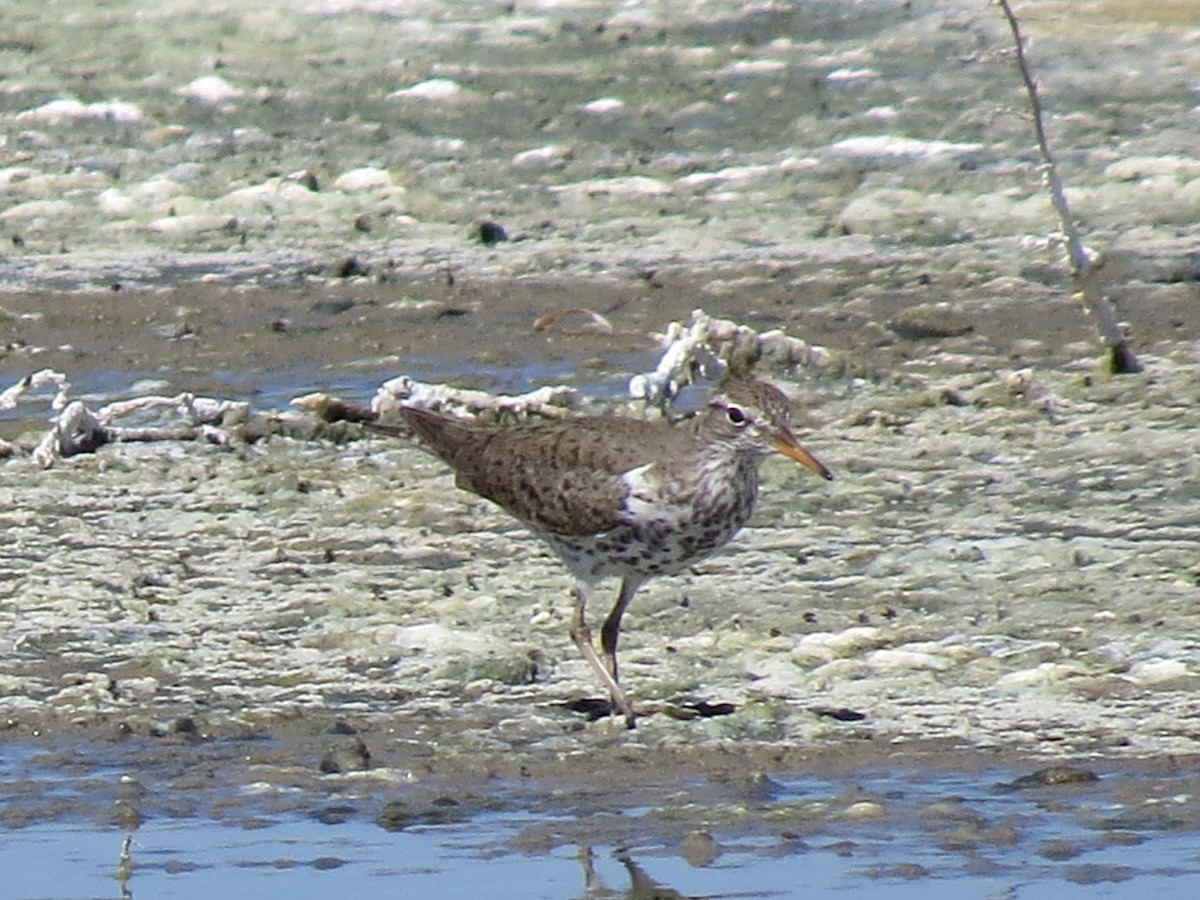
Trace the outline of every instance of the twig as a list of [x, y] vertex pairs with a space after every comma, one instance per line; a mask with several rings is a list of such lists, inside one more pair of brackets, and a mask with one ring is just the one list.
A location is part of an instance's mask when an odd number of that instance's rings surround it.
[[132, 836], [127, 835], [123, 840], [119, 857], [118, 866], [114, 874], [123, 899], [132, 897], [132, 893], [128, 888], [128, 882], [132, 876], [135, 865], [131, 852]]
[[1034, 129], [1053, 204], [1062, 225], [1072, 277], [1086, 310], [1094, 316], [1101, 338], [1109, 349], [1109, 363], [1111, 371], [1116, 374], [1141, 372], [1143, 368], [1130, 348], [1118, 324], [1114, 308], [1103, 294], [1095, 261], [1084, 245], [1070, 211], [1061, 179], [1047, 141], [1037, 84], [1030, 71], [1024, 51], [1024, 41], [1017, 18], [1007, 0], [997, 0], [1013, 34], [1017, 62], [1032, 108]]
[[291, 399], [290, 405], [307, 410], [317, 415], [322, 421], [329, 422], [347, 421], [356, 423], [376, 421], [379, 414], [369, 405], [332, 396], [322, 391]]
[[532, 330], [536, 332], [544, 330], [566, 318], [573, 317], [580, 317], [585, 320], [583, 325], [571, 328], [558, 327], [563, 333], [572, 336], [576, 336], [584, 334], [601, 334], [610, 335], [615, 332], [612, 323], [603, 316], [589, 309], [576, 307], [552, 310], [536, 319], [532, 326]]

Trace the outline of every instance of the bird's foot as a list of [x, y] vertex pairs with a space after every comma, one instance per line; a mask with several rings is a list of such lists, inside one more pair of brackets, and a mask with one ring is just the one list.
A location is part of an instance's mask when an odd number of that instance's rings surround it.
[[601, 718], [623, 716], [626, 729], [636, 729], [636, 715], [628, 701], [623, 698], [621, 704], [611, 698], [582, 698], [565, 704], [570, 711], [580, 713], [586, 716], [588, 721], [597, 721]]

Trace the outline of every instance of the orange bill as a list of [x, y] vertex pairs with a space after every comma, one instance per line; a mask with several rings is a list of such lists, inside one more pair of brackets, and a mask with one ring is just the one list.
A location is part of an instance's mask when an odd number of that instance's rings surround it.
[[827, 480], [833, 480], [833, 473], [805, 448], [789, 433], [784, 433], [773, 439], [772, 444], [777, 451], [803, 465]]

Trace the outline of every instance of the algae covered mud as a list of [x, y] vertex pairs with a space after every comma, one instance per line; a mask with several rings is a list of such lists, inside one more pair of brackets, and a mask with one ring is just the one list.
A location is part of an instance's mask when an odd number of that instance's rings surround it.
[[[0, 63], [3, 388], [41, 367], [67, 373], [73, 395], [95, 405], [136, 394], [189, 392], [251, 401], [254, 414], [196, 440], [112, 445], [41, 470], [26, 452], [48, 425], [47, 395], [27, 395], [0, 423], [15, 452], [0, 467], [1, 714], [15, 788], [2, 803], [9, 824], [110, 823], [124, 831], [175, 817], [314, 815], [336, 805], [354, 822], [431, 825], [456, 804], [467, 820], [493, 813], [486, 798], [557, 821], [557, 837], [532, 829], [511, 845], [554, 857], [567, 842], [703, 857], [704, 838], [779, 841], [845, 836], [815, 806], [796, 813], [783, 780], [813, 772], [830, 814], [910, 818], [938, 799], [896, 800], [896, 770], [961, 794], [960, 772], [982, 790], [1064, 761], [1100, 779], [1036, 788], [1073, 803], [1090, 834], [1155, 844], [1161, 834], [1195, 834], [1199, 598], [1197, 212], [1195, 4], [1035, 4], [1022, 11], [1064, 179], [1147, 371], [1113, 380], [1098, 370], [1096, 341], [1069, 295], [1002, 21], [986, 4], [442, 3], [300, 2], [217, 9], [199, 3], [7, 5]], [[566, 635], [568, 582], [559, 565], [495, 508], [455, 490], [444, 468], [415, 448], [315, 422], [287, 401], [319, 388], [360, 401], [398, 372], [509, 391], [565, 380], [610, 405], [659, 352], [648, 336], [696, 308], [828, 348], [824, 366], [768, 365], [807, 410], [800, 436], [840, 477], [816, 486], [782, 464], [769, 468], [757, 517], [724, 553], [639, 593], [623, 634], [623, 676], [644, 715], [632, 735], [569, 708], [595, 692]], [[1049, 846], [1037, 878], [1122, 883], [1150, 867], [1088, 868], [1102, 841]], [[985, 832], [1005, 815], [980, 807], [956, 839], [976, 860], [1041, 845], [1038, 829]], [[603, 314], [612, 328], [572, 316], [533, 332], [540, 315], [576, 306]], [[933, 877], [963, 874], [937, 854], [919, 862]], [[680, 719], [685, 705], [735, 708], [729, 715]], [[648, 807], [635, 836], [612, 813]], [[870, 797], [846, 788], [872, 771], [884, 773]], [[582, 894], [573, 850], [570, 885], [551, 896]]]

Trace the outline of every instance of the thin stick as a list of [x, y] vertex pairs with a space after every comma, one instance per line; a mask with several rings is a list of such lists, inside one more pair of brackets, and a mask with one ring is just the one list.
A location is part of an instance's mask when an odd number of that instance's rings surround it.
[[1024, 42], [1017, 18], [1007, 0], [998, 0], [1013, 34], [1017, 63], [1031, 104], [1035, 132], [1053, 204], [1059, 217], [1066, 240], [1066, 247], [1073, 280], [1080, 294], [1084, 308], [1094, 316], [1101, 338], [1109, 349], [1109, 369], [1115, 374], [1140, 372], [1143, 368], [1130, 348], [1117, 322], [1115, 309], [1103, 294], [1095, 261], [1084, 246], [1077, 227], [1072, 217], [1055, 161], [1050, 151], [1044, 128], [1042, 110], [1036, 82], [1031, 74], [1024, 52]]

